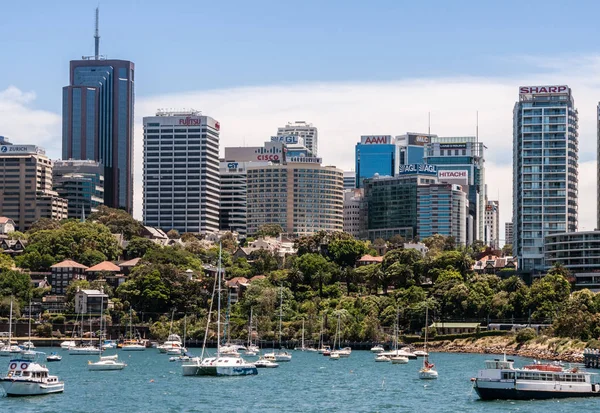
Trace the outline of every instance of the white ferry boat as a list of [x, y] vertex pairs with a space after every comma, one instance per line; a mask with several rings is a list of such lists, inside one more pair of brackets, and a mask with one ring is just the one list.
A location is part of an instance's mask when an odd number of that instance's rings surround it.
[[14, 359], [9, 362], [9, 369], [6, 375], [0, 378], [0, 384], [3, 388], [7, 396], [24, 396], [41, 395], [55, 393], [59, 393], [64, 391], [64, 382], [59, 381], [58, 377], [49, 375], [49, 370], [44, 366], [28, 360], [18, 359]]
[[600, 385], [595, 379], [596, 374], [580, 370], [576, 368], [564, 369], [562, 367], [543, 364], [534, 364], [519, 368], [514, 368], [514, 361], [505, 359], [486, 360], [484, 369], [479, 371], [476, 378], [472, 379], [476, 392], [482, 400], [525, 400], [582, 397], [600, 397]]

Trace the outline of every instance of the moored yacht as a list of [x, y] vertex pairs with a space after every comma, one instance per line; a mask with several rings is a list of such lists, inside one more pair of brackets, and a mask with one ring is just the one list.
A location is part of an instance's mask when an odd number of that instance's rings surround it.
[[71, 347], [68, 350], [70, 355], [98, 355], [102, 353], [101, 349], [95, 346], [91, 345], [81, 345], [83, 346]]
[[525, 400], [580, 397], [600, 397], [600, 385], [597, 381], [595, 373], [581, 371], [577, 368], [567, 369], [546, 368], [536, 369], [534, 365], [523, 368], [514, 368], [514, 361], [504, 357], [504, 360], [497, 359], [485, 361], [485, 369], [479, 371], [476, 378], [472, 379], [475, 390], [482, 400], [493, 400], [497, 399], [508, 400]]
[[118, 361], [118, 355], [113, 355], [111, 356], [100, 356], [100, 358], [97, 362], [88, 361], [88, 370], [95, 371], [108, 371], [121, 370], [125, 368], [127, 364]]
[[376, 345], [370, 349], [371, 352], [376, 353], [380, 353], [385, 351], [384, 347], [380, 345]]
[[75, 341], [71, 340], [68, 340], [61, 342], [60, 346], [62, 350], [67, 350], [73, 347], [77, 347], [77, 343]]
[[9, 364], [9, 369], [6, 375], [0, 378], [0, 384], [4, 390], [7, 396], [25, 396], [40, 395], [63, 392], [64, 390], [64, 382], [59, 381], [58, 377], [49, 375], [49, 370], [44, 366], [28, 360], [18, 359], [12, 359]]

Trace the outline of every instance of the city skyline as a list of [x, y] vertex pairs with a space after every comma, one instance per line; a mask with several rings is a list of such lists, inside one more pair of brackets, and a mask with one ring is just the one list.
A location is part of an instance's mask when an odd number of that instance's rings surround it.
[[[195, 81], [182, 88], [180, 79], [166, 81], [151, 70], [140, 53], [154, 56], [162, 54], [160, 47], [154, 52], [115, 41], [121, 30], [115, 20], [115, 2], [101, 5], [101, 50], [112, 58], [134, 60], [143, 76], [138, 78], [135, 115], [135, 217], [141, 218], [141, 179], [142, 117], [151, 115], [160, 107], [193, 107], [218, 118], [222, 124], [221, 147], [259, 144], [276, 133], [277, 127], [301, 118], [319, 128], [319, 152], [325, 163], [347, 170], [354, 164], [353, 149], [361, 134], [400, 134], [407, 130], [422, 132], [427, 131], [427, 113], [431, 111], [431, 132], [443, 136], [475, 134], [475, 112], [479, 110], [479, 137], [488, 147], [486, 164], [489, 199], [500, 197], [502, 224], [510, 219], [511, 196], [512, 107], [520, 85], [569, 84], [577, 98], [577, 106], [580, 112], [580, 230], [594, 229], [596, 220], [595, 195], [596, 104], [600, 96], [600, 88], [593, 80], [600, 64], [592, 48], [550, 50], [538, 49], [539, 56], [531, 56], [520, 47], [502, 49], [502, 67], [511, 69], [506, 71], [490, 70], [489, 63], [499, 58], [489, 54], [479, 56], [485, 62], [472, 71], [455, 67], [417, 72], [401, 70], [397, 76], [376, 76], [380, 69], [370, 71], [364, 76], [349, 76], [343, 73], [337, 78], [319, 72], [300, 79], [295, 70], [283, 75], [249, 81], [242, 75], [223, 74], [230, 81]], [[50, 59], [51, 72], [61, 71], [60, 79], [50, 76], [50, 87], [40, 87], [38, 80], [25, 83], [17, 70], [4, 67], [0, 73], [0, 133], [9, 137], [16, 143], [38, 144], [46, 148], [51, 159], [60, 158], [60, 89], [66, 82], [65, 68], [69, 61], [93, 52], [93, 10], [96, 4], [80, 4], [72, 12], [80, 19], [71, 28], [78, 37], [71, 43], [60, 46], [56, 58]], [[20, 56], [10, 47], [3, 53], [14, 59]], [[35, 116], [36, 124], [23, 128], [23, 122]], [[123, 13], [131, 16], [132, 3], [127, 3]], [[391, 61], [393, 57], [383, 52], [382, 57]], [[438, 62], [437, 57], [430, 61], [432, 67]], [[413, 49], [404, 52], [410, 57]], [[144, 41], [154, 41], [154, 35]], [[307, 39], [307, 46], [315, 44]]]

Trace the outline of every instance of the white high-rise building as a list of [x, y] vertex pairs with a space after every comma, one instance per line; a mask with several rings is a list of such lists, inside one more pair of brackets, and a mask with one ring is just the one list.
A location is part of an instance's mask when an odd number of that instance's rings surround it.
[[499, 218], [499, 201], [488, 200], [485, 211], [486, 242], [491, 248], [496, 249], [500, 248]]
[[305, 147], [311, 152], [313, 156], [317, 156], [318, 150], [318, 131], [316, 127], [311, 124], [304, 121], [297, 121], [293, 122], [289, 122], [286, 126], [278, 128], [277, 137], [288, 136], [297, 136], [303, 138]]
[[535, 274], [544, 271], [544, 239], [546, 235], [559, 232], [573, 232], [577, 230], [578, 216], [578, 114], [570, 88], [564, 84], [555, 86], [524, 86], [519, 88], [519, 99], [514, 106], [513, 119], [513, 211], [514, 237], [513, 252], [518, 258], [518, 269]]
[[143, 220], [145, 225], [158, 227], [164, 230], [176, 229], [181, 233], [188, 232], [202, 234], [219, 231], [220, 176], [219, 171], [219, 122], [194, 110], [177, 112], [159, 110], [155, 116], [143, 118], [144, 131], [143, 194]]
[[362, 207], [361, 209], [364, 193], [364, 188], [356, 188], [352, 189], [344, 189], [344, 202], [343, 206], [344, 210], [343, 215], [343, 231], [350, 234], [355, 238], [360, 238], [363, 234], [361, 223], [364, 221], [361, 216]]

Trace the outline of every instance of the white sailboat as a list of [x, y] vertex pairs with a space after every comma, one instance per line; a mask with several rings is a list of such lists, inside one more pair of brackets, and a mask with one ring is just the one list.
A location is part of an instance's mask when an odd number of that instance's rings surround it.
[[130, 339], [125, 341], [121, 348], [122, 351], [143, 351], [147, 348], [137, 340], [136, 341], [133, 337], [133, 333], [132, 314], [132, 310], [130, 307], [130, 323], [129, 328], [130, 332], [129, 337], [130, 335]]
[[253, 309], [251, 308], [249, 323], [248, 334], [248, 341], [247, 345], [246, 350], [243, 355], [250, 356], [257, 356], [260, 350], [258, 346], [254, 344], [252, 337], [253, 335]]
[[280, 362], [288, 362], [292, 360], [292, 356], [289, 352], [281, 350], [282, 344], [282, 328], [283, 306], [282, 308], [283, 300], [283, 289], [284, 288], [280, 287], [280, 303], [279, 326], [279, 342], [280, 350], [278, 351], [273, 350], [273, 351], [264, 355], [264, 358], [271, 361]]
[[[93, 345], [92, 339], [90, 337], [90, 343], [86, 344], [82, 343], [82, 345], [73, 347], [69, 347], [68, 351], [70, 355], [98, 355], [102, 353], [102, 349]], [[83, 314], [82, 312], [81, 329], [81, 337], [83, 340]], [[92, 334], [93, 330], [92, 326], [91, 315], [90, 316], [90, 335]]]
[[[339, 359], [340, 357], [345, 358], [349, 357], [351, 353], [351, 348], [349, 347], [341, 348], [341, 323], [340, 312], [338, 315], [336, 333], [334, 337], [333, 349], [330, 354], [330, 358], [334, 359]], [[336, 350], [336, 338], [338, 347]]]
[[395, 322], [394, 349], [395, 354], [388, 357], [393, 364], [407, 364], [409, 360], [407, 356], [400, 354], [398, 350], [398, 346], [399, 318], [399, 309], [397, 309], [397, 314]]
[[9, 320], [9, 330], [8, 343], [3, 346], [0, 350], [0, 356], [8, 357], [9, 356], [15, 356], [21, 353], [21, 348], [12, 342], [12, 318], [13, 302], [11, 297], [10, 309]]
[[[127, 364], [118, 361], [118, 354], [107, 356], [100, 356], [98, 361], [94, 362], [88, 360], [88, 370], [93, 371], [108, 371], [121, 370], [125, 368]], [[103, 301], [101, 302], [100, 321], [100, 325], [101, 337], [104, 337], [105, 333], [103, 326]]]
[[428, 335], [428, 307], [426, 307], [426, 315], [425, 332], [424, 353], [426, 354], [423, 359], [423, 367], [419, 371], [419, 379], [438, 379], [438, 373], [433, 363], [429, 363], [429, 356], [427, 351]]
[[34, 350], [35, 348], [34, 344], [31, 341], [31, 300], [29, 306], [29, 312], [28, 335], [28, 341], [22, 344], [22, 349], [20, 357], [25, 360], [31, 360], [29, 361], [35, 360], [38, 353]]
[[257, 375], [258, 371], [255, 365], [246, 361], [240, 357], [233, 357], [221, 354], [221, 298], [221, 280], [223, 275], [222, 270], [221, 254], [222, 248], [220, 244], [219, 249], [219, 257], [217, 273], [213, 293], [213, 298], [216, 290], [217, 298], [217, 353], [215, 357], [210, 357], [204, 358], [204, 353], [211, 319], [212, 305], [213, 300], [211, 300], [211, 306], [208, 317], [202, 353], [201, 357], [193, 358], [191, 362], [182, 365], [182, 374], [185, 376], [236, 376]]

